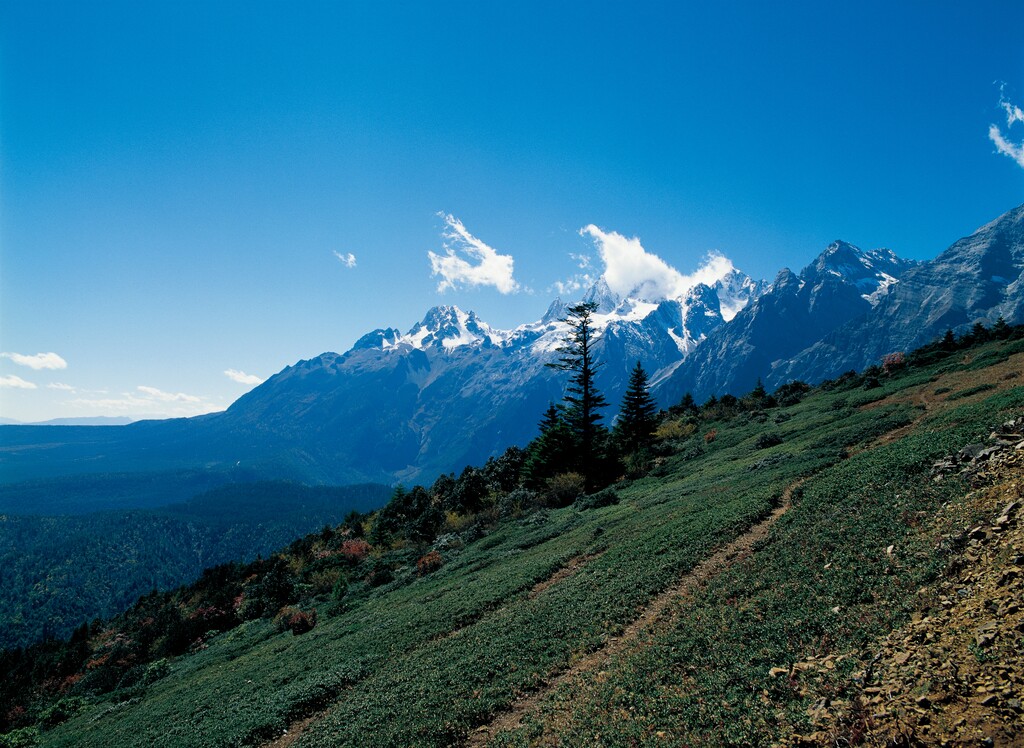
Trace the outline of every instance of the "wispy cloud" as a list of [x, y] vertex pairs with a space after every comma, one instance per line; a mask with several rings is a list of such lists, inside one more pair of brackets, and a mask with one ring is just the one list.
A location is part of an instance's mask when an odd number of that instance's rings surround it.
[[251, 385], [259, 385], [265, 380], [255, 375], [248, 374], [242, 371], [233, 369], [224, 370], [224, 374], [230, 379], [240, 384]]
[[592, 275], [585, 273], [577, 274], [566, 280], [558, 280], [549, 287], [549, 292], [552, 291], [561, 296], [566, 296], [576, 293], [577, 291], [591, 287], [597, 281]]
[[344, 265], [349, 268], [355, 268], [357, 263], [355, 255], [351, 252], [343, 254], [335, 250], [332, 252], [336, 258]]
[[628, 238], [614, 231], [607, 232], [591, 224], [579, 230], [580, 234], [592, 238], [605, 268], [602, 276], [612, 291], [620, 296], [631, 296], [652, 301], [683, 297], [689, 289], [700, 283], [710, 285], [721, 279], [734, 269], [732, 262], [720, 253], [710, 252], [697, 270], [689, 275], [681, 273], [658, 256], [645, 250], [638, 238]]
[[46, 388], [74, 393], [77, 391], [75, 387], [62, 383], [52, 383], [48, 384]]
[[590, 255], [583, 254], [569, 253], [569, 255], [577, 264], [580, 269], [585, 269], [590, 267], [592, 259]]
[[0, 356], [12, 360], [14, 363], [31, 368], [35, 370], [49, 369], [54, 370], [67, 369], [67, 363], [63, 358], [54, 352], [42, 353], [31, 355], [9, 352], [2, 352]]
[[15, 375], [8, 375], [6, 376], [0, 376], [0, 388], [34, 389], [37, 389], [37, 385], [31, 382], [25, 380]]
[[510, 255], [503, 255], [468, 232], [460, 220], [449, 214], [439, 213], [446, 225], [442, 234], [444, 255], [428, 251], [433, 275], [439, 275], [442, 279], [438, 286], [439, 293], [460, 286], [492, 286], [503, 294], [512, 294], [522, 289], [513, 276], [514, 258]]
[[199, 403], [203, 400], [200, 397], [183, 393], [169, 393], [153, 387], [140, 385], [136, 389], [156, 401], [165, 402]]
[[169, 393], [154, 387], [142, 385], [137, 387], [134, 391], [122, 392], [119, 396], [109, 397], [78, 397], [64, 403], [80, 412], [86, 412], [90, 415], [129, 415], [153, 417], [188, 417], [223, 410], [223, 406], [211, 402], [201, 397], [182, 393]]
[[1024, 169], [1024, 141], [1016, 143], [1009, 139], [1009, 130], [1018, 122], [1024, 123], [1024, 110], [1009, 101], [1005, 95], [1005, 84], [1000, 85], [1000, 106], [1006, 114], [1006, 122], [1007, 132], [1006, 136], [996, 124], [990, 124], [989, 131], [989, 138], [995, 146], [998, 152], [1012, 159]]

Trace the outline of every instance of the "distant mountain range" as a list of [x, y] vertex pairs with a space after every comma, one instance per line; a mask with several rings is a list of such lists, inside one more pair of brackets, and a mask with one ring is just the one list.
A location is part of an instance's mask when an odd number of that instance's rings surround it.
[[[366, 334], [345, 354], [326, 353], [290, 366], [240, 398], [227, 411], [189, 419], [139, 423], [113, 428], [0, 426], [0, 467], [6, 482], [80, 473], [204, 468], [254, 478], [284, 478], [312, 482], [419, 481], [481, 462], [510, 445], [528, 442], [547, 403], [561, 399], [565, 376], [543, 365], [553, 359], [565, 333], [565, 302], [556, 298], [541, 320], [509, 330], [494, 330], [473, 313], [450, 306], [435, 307], [407, 332], [385, 327]], [[603, 364], [596, 382], [613, 405], [619, 403], [631, 367], [639, 360], [651, 376], [654, 393], [663, 406], [676, 402], [688, 391], [701, 401], [712, 394], [744, 394], [761, 378], [770, 389], [795, 378], [813, 382], [874, 363], [886, 353], [912, 348], [976, 322], [1024, 322], [1024, 208], [1018, 207], [957, 242], [931, 262], [904, 261], [889, 250], [864, 251], [846, 242], [835, 241], [798, 274], [784, 268], [769, 285], [735, 271], [711, 285], [698, 284], [678, 299], [620, 298], [601, 280], [583, 298], [597, 303], [598, 355]]]
[[26, 425], [41, 426], [64, 425], [97, 426], [104, 425], [108, 426], [119, 425], [126, 425], [142, 418], [133, 418], [125, 416], [88, 416], [86, 417], [74, 417], [58, 418], [35, 422], [24, 422], [8, 418], [0, 418], [0, 425]]

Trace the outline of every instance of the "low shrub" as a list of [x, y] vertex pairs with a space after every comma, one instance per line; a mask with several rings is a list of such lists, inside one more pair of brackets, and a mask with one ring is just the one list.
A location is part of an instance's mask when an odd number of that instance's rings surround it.
[[585, 488], [585, 480], [583, 476], [576, 472], [559, 473], [547, 480], [547, 493], [548, 505], [556, 507], [567, 506], [583, 495]]
[[667, 440], [680, 440], [685, 439], [692, 435], [696, 430], [696, 426], [682, 419], [675, 419], [665, 421], [658, 426], [654, 435], [656, 439], [664, 441]]
[[436, 550], [432, 550], [417, 560], [416, 565], [417, 572], [419, 576], [424, 576], [440, 569], [444, 562], [440, 553]]
[[615, 505], [619, 503], [621, 498], [616, 490], [609, 487], [595, 493], [582, 496], [577, 499], [574, 503], [575, 508], [582, 511], [585, 510]]
[[758, 436], [755, 442], [755, 447], [758, 449], [763, 449], [778, 445], [783, 443], [783, 439], [777, 434], [773, 432], [765, 432]]
[[312, 630], [317, 624], [317, 613], [315, 609], [307, 613], [299, 609], [287, 605], [279, 611], [274, 620], [275, 629], [280, 632], [290, 631], [295, 635], [300, 635]]

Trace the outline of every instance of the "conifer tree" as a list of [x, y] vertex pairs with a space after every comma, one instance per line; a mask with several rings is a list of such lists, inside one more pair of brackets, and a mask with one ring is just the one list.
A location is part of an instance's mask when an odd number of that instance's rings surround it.
[[558, 350], [560, 357], [557, 362], [546, 364], [552, 368], [572, 372], [564, 399], [566, 406], [566, 421], [577, 443], [576, 467], [586, 480], [588, 489], [593, 487], [601, 459], [600, 448], [607, 433], [601, 424], [602, 416], [599, 410], [607, 406], [607, 402], [595, 386], [594, 377], [599, 365], [595, 358], [594, 347], [597, 339], [593, 326], [593, 315], [597, 307], [596, 302], [583, 302], [569, 307], [564, 322], [568, 324], [569, 330], [563, 345]]
[[650, 446], [657, 424], [656, 419], [657, 407], [648, 390], [648, 376], [638, 360], [631, 373], [628, 386], [623, 398], [620, 412], [615, 431], [616, 438], [624, 454], [634, 454]]
[[969, 335], [971, 342], [976, 344], [986, 342], [989, 338], [989, 332], [982, 322], [979, 321], [974, 324]]
[[944, 350], [951, 351], [955, 350], [957, 345], [956, 339], [952, 329], [947, 329], [941, 341], [941, 345]]
[[572, 438], [561, 408], [551, 402], [539, 425], [540, 434], [527, 446], [527, 454], [523, 470], [525, 482], [532, 487], [537, 488], [542, 487], [546, 480], [559, 472], [564, 472], [572, 468]]

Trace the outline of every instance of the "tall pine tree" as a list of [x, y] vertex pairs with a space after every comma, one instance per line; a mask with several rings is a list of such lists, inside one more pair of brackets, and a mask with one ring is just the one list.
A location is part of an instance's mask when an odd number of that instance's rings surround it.
[[657, 410], [656, 405], [648, 390], [648, 375], [638, 360], [631, 373], [628, 386], [623, 398], [620, 412], [615, 431], [616, 440], [623, 454], [636, 454], [649, 447], [653, 440], [653, 435], [657, 425], [656, 416]]
[[560, 356], [557, 362], [546, 364], [551, 367], [572, 373], [564, 398], [566, 405], [566, 421], [576, 441], [577, 447], [575, 467], [585, 478], [588, 490], [593, 488], [600, 471], [603, 445], [607, 432], [601, 424], [602, 417], [600, 410], [607, 406], [607, 402], [597, 389], [594, 382], [595, 373], [599, 365], [595, 358], [594, 347], [597, 339], [593, 326], [593, 315], [597, 307], [596, 302], [583, 302], [567, 308], [567, 316], [563, 320], [569, 327], [564, 343], [558, 350]]

